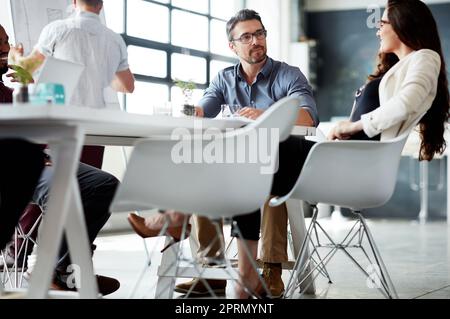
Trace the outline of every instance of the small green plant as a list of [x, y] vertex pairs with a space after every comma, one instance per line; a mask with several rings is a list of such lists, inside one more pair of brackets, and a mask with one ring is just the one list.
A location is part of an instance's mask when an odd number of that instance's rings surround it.
[[185, 100], [185, 104], [188, 105], [190, 104], [192, 96], [194, 89], [196, 89], [196, 85], [194, 82], [190, 81], [184, 81], [177, 79], [175, 79], [175, 85], [181, 89]]
[[14, 79], [15, 80], [24, 85], [27, 85], [34, 82], [32, 81], [34, 81], [32, 76], [31, 73], [24, 68], [18, 65], [9, 65], [9, 68], [16, 72], [12, 75]]

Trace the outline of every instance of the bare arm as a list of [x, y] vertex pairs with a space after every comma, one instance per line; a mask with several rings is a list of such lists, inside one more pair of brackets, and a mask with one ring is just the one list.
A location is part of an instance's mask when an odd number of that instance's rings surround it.
[[307, 126], [311, 127], [315, 126], [314, 123], [314, 121], [309, 112], [304, 108], [300, 108], [296, 122], [295, 126], [296, 125], [303, 126]]
[[[303, 126], [307, 126], [311, 127], [315, 126], [314, 121], [307, 109], [303, 108], [300, 108], [296, 121], [295, 125]], [[238, 113], [242, 116], [243, 116], [247, 117], [251, 119], [255, 119], [259, 117], [264, 111], [264, 110], [252, 108], [250, 107], [245, 107]]]
[[121, 71], [116, 73], [115, 77], [112, 82], [111, 85], [113, 89], [119, 92], [128, 93], [133, 93], [135, 86], [134, 87], [135, 80], [134, 76], [130, 70], [131, 69], [126, 69], [128, 70]]
[[20, 65], [31, 73], [35, 71], [42, 65], [46, 58], [43, 54], [38, 51], [39, 50], [34, 49], [31, 54], [25, 57], [23, 55], [23, 48], [21, 44], [17, 46], [12, 46], [10, 50], [10, 55], [12, 59], [15, 63]]

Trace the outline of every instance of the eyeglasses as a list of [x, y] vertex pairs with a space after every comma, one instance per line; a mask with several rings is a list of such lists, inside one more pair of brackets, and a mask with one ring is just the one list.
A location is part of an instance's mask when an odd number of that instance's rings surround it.
[[231, 40], [234, 41], [238, 41], [242, 43], [243, 44], [248, 44], [251, 42], [252, 42], [254, 36], [257, 40], [261, 40], [266, 38], [267, 36], [267, 30], [259, 30], [253, 33], [245, 33], [238, 38], [234, 39]]
[[385, 20], [382, 20], [382, 19], [378, 21], [376, 26], [377, 28], [381, 28], [386, 24], [390, 24], [390, 22]]

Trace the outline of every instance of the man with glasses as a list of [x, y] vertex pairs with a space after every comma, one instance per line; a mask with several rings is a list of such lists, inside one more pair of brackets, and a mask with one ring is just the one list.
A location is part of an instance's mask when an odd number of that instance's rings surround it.
[[[239, 57], [239, 63], [220, 72], [207, 89], [197, 108], [197, 116], [214, 117], [220, 112], [222, 104], [237, 105], [244, 106], [238, 114], [252, 119], [256, 119], [275, 102], [287, 96], [295, 96], [300, 98], [297, 125], [308, 126], [316, 126], [319, 121], [312, 90], [305, 77], [299, 69], [282, 62], [276, 61], [267, 56], [267, 49], [266, 40], [267, 32], [258, 13], [252, 10], [245, 9], [240, 11], [227, 22], [226, 30], [230, 49]], [[282, 269], [281, 263], [287, 261], [287, 212], [285, 206], [269, 208], [266, 204], [261, 225], [262, 243], [261, 259], [264, 263], [263, 276], [273, 297], [281, 297], [284, 291], [284, 285], [281, 278]], [[198, 253], [199, 257], [204, 257], [205, 263], [212, 263], [211, 258], [221, 256], [220, 243], [212, 240], [216, 235], [215, 228], [207, 218], [195, 217], [194, 221], [197, 227], [200, 247]], [[177, 285], [175, 291], [182, 293], [190, 292], [199, 295], [208, 294], [208, 289], [195, 277], [192, 281]], [[226, 280], [207, 280], [215, 293], [225, 293]], [[255, 256], [259, 238], [251, 238], [245, 235], [246, 230], [241, 229], [243, 239], [247, 239], [252, 252]], [[244, 215], [237, 218], [243, 219], [243, 224], [258, 228], [258, 234], [260, 225], [253, 223], [245, 223], [245, 218], [250, 215]]]

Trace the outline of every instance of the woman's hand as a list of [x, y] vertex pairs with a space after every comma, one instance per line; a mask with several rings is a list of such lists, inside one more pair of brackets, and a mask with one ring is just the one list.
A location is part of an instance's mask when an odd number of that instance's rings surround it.
[[353, 122], [347, 120], [345, 121], [341, 121], [337, 123], [335, 127], [331, 130], [327, 137], [328, 140], [337, 140], [335, 139], [342, 140], [349, 139], [350, 137], [363, 129], [362, 123], [361, 121]]

